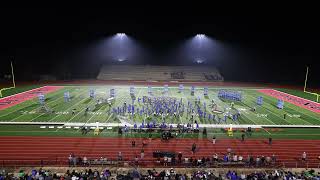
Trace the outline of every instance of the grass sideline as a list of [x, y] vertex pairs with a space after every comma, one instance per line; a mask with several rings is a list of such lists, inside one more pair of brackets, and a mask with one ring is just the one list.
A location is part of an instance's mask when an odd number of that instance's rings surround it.
[[[43, 129], [39, 126], [33, 125], [26, 125], [22, 126], [16, 125], [0, 125], [0, 139], [2, 135], [3, 136], [41, 136], [74, 137], [89, 137], [106, 138], [110, 137], [129, 138], [148, 138], [150, 133], [146, 133], [130, 132], [126, 134], [120, 135], [118, 133], [118, 128], [114, 128], [111, 130], [103, 130], [99, 135], [95, 136], [92, 129], [87, 135], [82, 135], [81, 130], [77, 129], [48, 129], [50, 128]], [[269, 129], [267, 131], [263, 129], [259, 129], [259, 131], [253, 129], [252, 135], [246, 138], [255, 139], [265, 139], [267, 140], [270, 136], [274, 139], [293, 139], [316, 140], [320, 140], [320, 128], [277, 128], [277, 130]], [[204, 136], [201, 129], [199, 133], [182, 133], [178, 135], [178, 138], [206, 138], [210, 141], [213, 136], [215, 136], [219, 139], [238, 139], [240, 140], [243, 133], [239, 130], [235, 131], [232, 137], [229, 137], [225, 131], [221, 129], [207, 129], [207, 136]], [[155, 132], [151, 133], [153, 138], [160, 138], [160, 133]]]
[[41, 87], [41, 85], [29, 85], [27, 86], [19, 86], [15, 88], [10, 89], [2, 91], [3, 98], [4, 97], [5, 97], [16, 94], [27, 91], [33, 89]]

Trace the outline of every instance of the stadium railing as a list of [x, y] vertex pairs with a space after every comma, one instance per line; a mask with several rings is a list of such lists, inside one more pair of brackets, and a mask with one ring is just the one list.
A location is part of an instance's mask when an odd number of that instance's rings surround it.
[[[293, 162], [278, 162], [275, 164], [255, 166], [257, 165], [249, 165], [243, 162], [239, 163], [231, 162], [226, 162], [212, 163], [203, 165], [199, 165], [195, 166], [190, 163], [183, 163], [185, 162], [175, 164], [169, 163], [165, 166], [163, 163], [159, 163], [155, 161], [146, 160], [140, 161], [137, 163], [133, 161], [125, 161], [109, 160], [104, 162], [98, 161], [94, 162], [94, 160], [90, 160], [86, 165], [82, 164], [77, 164], [75, 167], [160, 167], [161, 168], [165, 167], [186, 168], [320, 168], [320, 162], [313, 161], [311, 162], [291, 161]], [[1, 168], [8, 167], [12, 167], [16, 168], [23, 167], [43, 167], [47, 166], [58, 167], [73, 167], [75, 166], [69, 165], [68, 160], [61, 160], [58, 159], [54, 160], [1, 160]]]

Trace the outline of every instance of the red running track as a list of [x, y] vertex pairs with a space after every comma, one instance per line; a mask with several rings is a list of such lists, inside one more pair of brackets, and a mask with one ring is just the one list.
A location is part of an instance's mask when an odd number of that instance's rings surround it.
[[[73, 153], [77, 156], [92, 158], [106, 157], [115, 160], [119, 151], [121, 151], [125, 160], [133, 160], [137, 154], [139, 157], [142, 146], [142, 139], [124, 138], [103, 138], [79, 137], [75, 138], [71, 137], [30, 137], [23, 136], [21, 137], [0, 137], [0, 164], [9, 165], [20, 165], [22, 162], [39, 165], [40, 160], [49, 161], [66, 164], [69, 154]], [[272, 146], [268, 145], [267, 140], [247, 140], [244, 142], [234, 139], [218, 139], [214, 146], [209, 140], [203, 139], [174, 139], [167, 142], [163, 142], [159, 139], [152, 139], [145, 148], [145, 161], [156, 161], [152, 156], [153, 151], [158, 150], [179, 152], [183, 152], [183, 157], [212, 157], [213, 153], [218, 153], [220, 159], [226, 151], [228, 147], [232, 148], [238, 155], [242, 155], [246, 159], [247, 155], [251, 155], [255, 156], [259, 155], [270, 156], [274, 153], [280, 162], [290, 163], [292, 167], [300, 159], [302, 152], [306, 152], [311, 166], [318, 166], [320, 161], [316, 160], [320, 153], [320, 140], [274, 140]], [[197, 144], [198, 149], [194, 156], [191, 152], [191, 147], [193, 143]], [[133, 148], [131, 144], [132, 139], [136, 141], [137, 146]]]
[[283, 100], [287, 102], [295, 105], [308, 110], [316, 113], [320, 113], [320, 103], [314, 102], [310, 100], [299, 97], [289, 94], [272, 89], [260, 89], [258, 91], [272, 97]]
[[58, 90], [64, 87], [62, 86], [43, 86], [43, 87], [32, 89], [31, 90], [9, 96], [2, 98], [0, 98], [0, 110], [2, 110], [16, 105], [26, 101], [32, 99], [36, 97], [40, 94], [47, 94]]

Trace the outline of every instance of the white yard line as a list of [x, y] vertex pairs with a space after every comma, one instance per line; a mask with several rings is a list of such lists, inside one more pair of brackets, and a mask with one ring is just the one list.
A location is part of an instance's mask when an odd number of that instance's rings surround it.
[[[85, 109], [84, 107], [83, 110], [80, 111], [67, 121], [66, 123], [70, 122], [72, 120], [82, 112], [86, 110]], [[73, 106], [80, 103], [81, 102], [87, 99], [84, 99], [75, 104]], [[87, 106], [91, 106], [89, 105], [94, 104], [94, 102], [89, 103]]]
[[[87, 124], [96, 114], [93, 114], [83, 125], [83, 126]], [[101, 109], [101, 108], [102, 107], [98, 108]]]
[[111, 117], [112, 115], [112, 113], [110, 113], [107, 119], [104, 123], [107, 123]]
[[267, 132], [267, 133], [271, 135], [271, 133], [264, 128], [262, 128], [263, 130]]
[[[84, 107], [84, 109], [80, 111], [67, 121], [66, 123], [68, 123], [72, 120], [82, 112], [86, 109]], [[93, 117], [97, 114], [93, 114], [92, 117], [91, 116], [87, 122]], [[94, 100], [93, 102], [90, 103], [86, 106], [94, 104]], [[77, 104], [80, 103], [79, 101]], [[100, 108], [99, 111], [101, 108], [100, 106]], [[84, 100], [85, 100], [85, 99], [84, 98]], [[82, 101], [83, 101], [83, 100], [82, 99]]]
[[[264, 107], [265, 110], [278, 117], [282, 120], [286, 121], [288, 124], [293, 124], [291, 123], [290, 123], [281, 117], [276, 114], [270, 110], [268, 108]], [[255, 98], [254, 96], [247, 93], [248, 96], [252, 97], [253, 101]], [[275, 123], [274, 122], [274, 124], [275, 124]]]
[[[266, 119], [266, 120], [275, 125], [277, 125], [275, 123], [268, 118], [264, 117], [261, 117], [262, 118]], [[245, 103], [243, 102], [242, 102], [243, 104]], [[259, 117], [257, 117], [257, 118], [261, 118]], [[246, 94], [248, 94], [247, 92]], [[252, 121], [251, 119], [250, 121]], [[249, 94], [249, 96], [250, 96], [250, 95]]]
[[[18, 112], [22, 109], [27, 108], [29, 106], [33, 105], [33, 104], [37, 104], [37, 102], [33, 102], [31, 101], [37, 101], [33, 99], [38, 98], [36, 97], [35, 97], [33, 98], [23, 102], [22, 103], [29, 101], [32, 102], [32, 103], [28, 105], [26, 105], [16, 110], [8, 112], [8, 113], [1, 115], [0, 116], [1, 117], [6, 116], [13, 113]], [[48, 97], [55, 96], [55, 95], [53, 94], [58, 93], [59, 90], [62, 90], [60, 89], [54, 92], [46, 94], [51, 96]], [[32, 111], [38, 109], [39, 107], [36, 108], [31, 110]], [[18, 103], [16, 106], [19, 105]], [[50, 101], [49, 103], [51, 103]]]
[[[284, 119], [280, 116], [271, 111], [267, 108], [265, 108], [265, 109], [276, 116], [285, 121], [289, 124], [293, 124], [291, 123], [290, 123], [285, 119]], [[302, 119], [297, 118], [295, 119], [301, 120], [307, 123], [308, 124], [312, 125], [313, 124]], [[247, 95], [251, 96], [254, 100], [255, 99], [254, 96], [253, 96], [249, 94]]]
[[[83, 110], [79, 112], [70, 119], [66, 122], [68, 123], [69, 122], [79, 114], [86, 109], [83, 109]], [[98, 114], [94, 114], [86, 121], [88, 122], [84, 123], [84, 125], [88, 123], [93, 117], [97, 115]], [[102, 108], [101, 106], [97, 112]], [[93, 104], [91, 101], [90, 105]], [[122, 96], [121, 101], [123, 98]]]
[[[24, 115], [25, 115], [27, 114], [24, 114], [20, 115], [16, 117], [9, 121], [13, 121], [19, 118]], [[59, 100], [59, 99], [63, 97], [60, 97], [56, 99], [46, 104], [48, 104], [48, 105]], [[46, 113], [41, 113], [40, 115], [30, 120], [30, 122], [36, 118]], [[37, 107], [37, 108], [30, 110], [33, 111], [34, 111], [40, 108], [41, 107]]]
[[[63, 123], [68, 123], [82, 112], [86, 109], [84, 107], [84, 109], [80, 111], [71, 118], [66, 122]], [[86, 98], [84, 99], [73, 105], [73, 106], [77, 104], [78, 104], [84, 100], [86, 100]], [[89, 105], [94, 104], [92, 102], [87, 105]], [[94, 116], [93, 114], [93, 116], [89, 118], [89, 120]], [[55, 132], [57, 132], [61, 129], [59, 129]]]
[[[124, 95], [121, 95], [121, 97], [118, 99], [122, 101], [123, 99], [126, 99], [126, 95], [125, 94]], [[139, 97], [138, 95], [140, 95], [141, 88], [139, 91], [137, 96], [136, 99]], [[107, 119], [108, 120], [111, 116]], [[119, 91], [120, 92], [120, 91]], [[120, 94], [120, 93], [119, 93]], [[117, 99], [116, 100], [117, 100]], [[136, 100], [137, 101], [137, 100]], [[112, 114], [112, 113], [111, 114]]]
[[[292, 103], [285, 101], [294, 107], [290, 108], [293, 109], [297, 111], [296, 108], [300, 108], [309, 112], [316, 113], [314, 112], [309, 110], [302, 107], [300, 107]], [[316, 102], [303, 98], [296, 96], [291, 94], [285, 93], [286, 94], [293, 96], [297, 98], [299, 98], [307, 101], [311, 101], [312, 103], [316, 103]], [[315, 119], [318, 120], [317, 117], [315, 117], [312, 115], [307, 114], [303, 113], [301, 114], [303, 114], [310, 117]], [[272, 96], [271, 96], [267, 94], [265, 94], [261, 92], [258, 92], [268, 97], [277, 98]], [[285, 92], [278, 91], [278, 92], [283, 93]], [[272, 90], [276, 91], [278, 90], [271, 89]], [[266, 89], [269, 90], [270, 90], [270, 89]], [[319, 120], [320, 122], [320, 117]]]
[[[87, 99], [85, 98], [81, 100], [74, 104], [68, 108], [66, 109], [66, 113], [67, 112], [71, 109], [76, 105], [77, 105]], [[49, 122], [53, 121], [53, 120], [62, 115], [63, 114], [60, 114], [52, 118], [47, 122]], [[80, 96], [80, 95], [79, 94], [79, 96]]]

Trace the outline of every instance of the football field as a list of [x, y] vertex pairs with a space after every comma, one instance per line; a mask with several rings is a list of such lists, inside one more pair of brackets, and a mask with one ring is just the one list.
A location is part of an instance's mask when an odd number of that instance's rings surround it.
[[[258, 125], [320, 125], [320, 114], [290, 103], [285, 102], [283, 109], [277, 109], [277, 103], [278, 99], [260, 92], [255, 88], [225, 87], [208, 87], [208, 96], [204, 96], [204, 87], [196, 87], [193, 96], [191, 93], [191, 86], [185, 86], [183, 91], [179, 92], [178, 86], [170, 86], [167, 93], [164, 93], [164, 86], [156, 86], [152, 87], [152, 93], [149, 93], [150, 89], [146, 86], [134, 86], [134, 93], [135, 101], [132, 103], [132, 95], [130, 95], [130, 86], [111, 86], [107, 85], [103, 86], [94, 86], [66, 86], [60, 87], [53, 91], [45, 94], [45, 103], [40, 105], [37, 93], [34, 97], [12, 106], [0, 110], [0, 122], [43, 122], [84, 123], [121, 123], [138, 124], [152, 122], [159, 123], [164, 122], [172, 124], [186, 124], [192, 122], [192, 118], [200, 124], [235, 124]], [[155, 104], [142, 101], [144, 97], [151, 100], [156, 99], [161, 99], [161, 102], [175, 102], [183, 112], [177, 113], [161, 113], [161, 115], [154, 112], [147, 114], [145, 108], [151, 109]], [[242, 97], [242, 101], [233, 101], [217, 97], [220, 89], [241, 93]], [[188, 113], [189, 104], [195, 109], [201, 110], [202, 114], [200, 115], [196, 112]], [[70, 93], [70, 101], [66, 103], [64, 95], [65, 91]], [[115, 89], [115, 98], [110, 100], [110, 89]], [[259, 96], [263, 97], [263, 105], [257, 105], [257, 99]], [[88, 96], [91, 89], [96, 94], [93, 98]], [[121, 109], [126, 106], [125, 112], [119, 113], [117, 110]], [[233, 119], [233, 114], [238, 114], [238, 119]], [[133, 105], [135, 110], [126, 108]]]

